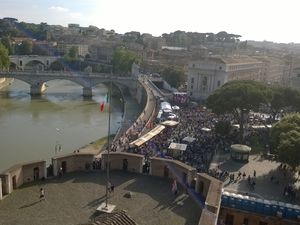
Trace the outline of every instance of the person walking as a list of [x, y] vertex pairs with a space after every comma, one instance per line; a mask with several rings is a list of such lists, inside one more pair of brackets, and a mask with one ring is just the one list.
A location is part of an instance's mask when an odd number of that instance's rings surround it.
[[172, 185], [172, 193], [176, 196], [178, 192], [177, 182], [175, 178]]
[[45, 200], [45, 192], [44, 188], [40, 188], [40, 201]]

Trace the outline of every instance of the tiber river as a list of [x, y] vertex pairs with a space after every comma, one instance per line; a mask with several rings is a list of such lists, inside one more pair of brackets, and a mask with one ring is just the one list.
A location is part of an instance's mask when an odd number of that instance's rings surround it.
[[[29, 93], [30, 89], [29, 85], [16, 79], [11, 85], [0, 90], [0, 174], [4, 170], [17, 163], [41, 159], [49, 161], [55, 153], [55, 147], [57, 144], [61, 145], [61, 150], [60, 154], [70, 153], [83, 146], [102, 137], [107, 136], [108, 130], [108, 111], [100, 112], [99, 104], [106, 100], [106, 96], [108, 91], [105, 85], [99, 85], [93, 89], [93, 98], [87, 100], [82, 98], [82, 88], [74, 83], [68, 81], [58, 80], [47, 82], [48, 87], [45, 93], [40, 98], [32, 99]], [[113, 97], [112, 102], [111, 127], [111, 133], [115, 133], [119, 126], [122, 116], [123, 105], [119, 97]], [[133, 118], [139, 110], [137, 106], [129, 108], [133, 108], [135, 112], [129, 112]], [[131, 103], [127, 101], [127, 107], [136, 103], [131, 99]]]

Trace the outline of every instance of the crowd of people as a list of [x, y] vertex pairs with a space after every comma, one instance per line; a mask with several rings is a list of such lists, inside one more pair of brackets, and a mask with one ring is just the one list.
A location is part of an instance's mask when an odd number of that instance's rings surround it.
[[[204, 107], [198, 106], [199, 107], [190, 106], [181, 108], [176, 111], [176, 115], [178, 116], [178, 125], [174, 127], [167, 127], [159, 134], [144, 144], [138, 147], [129, 146], [129, 143], [140, 137], [139, 129], [133, 130], [127, 135], [120, 139], [118, 144], [123, 147], [124, 151], [146, 155], [145, 156], [146, 161], [150, 156], [163, 157], [168, 157], [177, 159], [196, 168], [198, 172], [205, 172], [210, 173], [209, 166], [214, 155], [218, 151], [229, 151], [232, 144], [239, 143], [239, 133], [238, 128], [233, 129], [231, 133], [225, 137], [221, 136], [215, 132], [215, 126], [217, 122], [221, 120], [230, 122], [230, 124], [238, 124], [230, 114], [219, 116], [212, 113]], [[253, 145], [253, 141], [259, 142], [268, 147], [268, 134], [267, 129], [257, 128], [253, 127], [265, 124], [266, 117], [263, 115], [256, 114], [248, 118], [244, 139], [246, 144]], [[187, 148], [178, 156], [171, 155], [168, 149], [171, 142], [179, 143], [183, 143], [187, 144]], [[184, 137], [191, 137], [195, 140], [191, 142], [185, 142]], [[221, 180], [227, 175], [225, 170], [220, 173], [222, 176]], [[157, 125], [153, 120], [153, 126]]]

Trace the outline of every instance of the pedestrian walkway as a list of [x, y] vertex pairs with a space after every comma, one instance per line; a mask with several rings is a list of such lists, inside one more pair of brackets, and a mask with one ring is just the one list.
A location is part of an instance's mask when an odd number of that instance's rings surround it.
[[[224, 181], [224, 189], [229, 191], [242, 193], [252, 195], [266, 199], [287, 202], [300, 205], [300, 201], [299, 196], [296, 198], [291, 198], [291, 196], [284, 195], [284, 188], [289, 184], [294, 183], [295, 177], [288, 171], [279, 168], [280, 163], [263, 159], [260, 155], [250, 155], [248, 163], [242, 163], [231, 160], [229, 153], [218, 153], [213, 159], [210, 169], [215, 169], [223, 171], [227, 171], [231, 174], [234, 174], [234, 181], [230, 182], [229, 178]], [[239, 170], [241, 174], [245, 173], [247, 175], [243, 177], [242, 175], [238, 179]], [[254, 181], [255, 185], [249, 185], [248, 177], [250, 176], [250, 184]], [[299, 188], [299, 181], [294, 184]]]

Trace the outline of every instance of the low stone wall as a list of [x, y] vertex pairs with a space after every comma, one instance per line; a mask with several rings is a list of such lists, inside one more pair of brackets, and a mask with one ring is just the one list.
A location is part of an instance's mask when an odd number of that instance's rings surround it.
[[196, 190], [205, 200], [206, 207], [213, 213], [217, 213], [217, 210], [220, 206], [222, 191], [222, 182], [213, 177], [210, 176], [204, 173], [198, 173], [197, 175]]
[[[155, 101], [155, 98], [152, 91], [149, 87], [148, 88], [144, 82], [143, 78], [139, 78], [138, 83], [143, 89], [145, 92], [147, 98], [145, 107], [143, 111], [139, 116], [134, 124], [126, 131], [126, 135], [132, 131], [130, 130], [134, 130], [136, 126], [139, 126], [145, 122], [148, 123], [148, 122], [151, 118], [153, 114], [156, 109], [155, 105], [151, 104], [151, 103]], [[141, 134], [142, 136], [142, 133]]]
[[[121, 170], [133, 172], [142, 173], [143, 159], [144, 157], [141, 155], [123, 152], [114, 152], [110, 153], [110, 160], [109, 158], [110, 165], [110, 169], [113, 170]], [[102, 156], [102, 169], [105, 169], [107, 165], [107, 153], [103, 153]]]
[[46, 161], [32, 161], [34, 162], [30, 162], [22, 164], [18, 164], [13, 166], [7, 170], [3, 172], [0, 176], [2, 183], [2, 194], [4, 195], [9, 194], [15, 189], [19, 187], [25, 183], [30, 182], [34, 180], [38, 180], [44, 178], [46, 178], [47, 174], [46, 173]]
[[150, 159], [150, 173], [151, 175], [175, 179], [184, 185], [187, 184], [190, 186], [193, 186], [193, 181], [196, 175], [196, 169], [181, 162], [176, 160], [161, 158], [153, 157], [151, 158]]
[[[201, 205], [201, 214], [198, 225], [216, 225], [221, 202], [222, 186], [222, 182], [206, 174], [202, 173], [197, 173], [196, 169], [181, 162], [176, 160], [162, 158], [152, 157], [150, 160], [150, 175], [168, 178], [175, 179], [182, 185], [190, 188], [202, 196], [205, 201], [205, 205]], [[127, 170], [139, 173], [142, 173], [143, 158], [144, 156], [137, 154], [121, 152], [115, 153], [115, 152], [110, 154], [110, 170], [124, 170], [123, 165], [125, 158], [128, 162]], [[105, 169], [105, 165], [107, 161], [107, 152], [103, 156], [102, 169]], [[189, 192], [187, 192], [193, 196], [193, 191]], [[199, 205], [198, 199], [192, 198], [195, 199]]]
[[52, 159], [53, 171], [53, 175], [56, 176], [61, 174], [59, 173], [64, 173], [78, 171], [87, 170], [92, 168], [92, 164], [94, 159], [94, 154], [84, 153], [79, 153], [81, 152], [77, 153], [73, 153], [65, 155], [54, 157]]
[[11, 84], [14, 80], [15, 79], [9, 78], [0, 78], [0, 90], [5, 87]]

